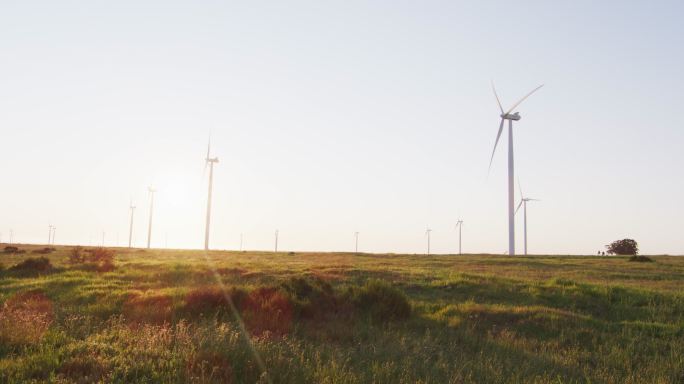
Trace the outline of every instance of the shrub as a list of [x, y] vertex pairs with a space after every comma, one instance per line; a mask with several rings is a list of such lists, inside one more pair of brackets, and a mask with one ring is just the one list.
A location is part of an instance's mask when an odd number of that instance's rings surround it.
[[44, 257], [40, 257], [38, 258], [29, 258], [12, 267], [11, 270], [27, 272], [49, 272], [53, 267], [48, 259]]
[[357, 288], [350, 288], [347, 293], [347, 296], [358, 310], [366, 314], [375, 322], [385, 322], [405, 319], [409, 317], [411, 313], [411, 307], [407, 297], [404, 293], [386, 282], [378, 280], [370, 280], [363, 287]]
[[293, 312], [295, 316], [308, 319], [318, 319], [325, 318], [331, 315], [337, 315], [344, 307], [343, 303], [335, 294], [330, 284], [320, 279], [292, 278], [281, 284], [284, 291], [288, 294], [293, 305]]
[[632, 239], [623, 239], [621, 240], [617, 240], [606, 246], [608, 254], [625, 255], [638, 255], [638, 245], [636, 241]]
[[113, 250], [105, 248], [94, 248], [87, 251], [91, 254], [86, 258], [87, 262], [91, 264], [98, 272], [108, 272], [114, 270], [114, 259], [115, 253]]
[[628, 261], [633, 262], [653, 262], [654, 260], [646, 256], [642, 256], [634, 255], [629, 258]]
[[239, 309], [248, 295], [246, 291], [236, 288], [231, 288], [225, 292], [219, 287], [202, 287], [189, 292], [186, 296], [185, 301], [184, 310], [189, 314], [228, 313], [230, 310], [230, 302], [231, 300], [236, 309]]
[[19, 249], [17, 247], [13, 246], [5, 246], [4, 249], [4, 253], [16, 253]]
[[52, 253], [55, 249], [54, 248], [46, 247], [45, 248], [37, 249], [33, 250], [32, 253], [37, 254], [48, 254]]
[[82, 247], [78, 246], [73, 248], [69, 254], [68, 263], [74, 265], [78, 265], [85, 269], [91, 270], [95, 270], [99, 272], [108, 272], [114, 270], [115, 267], [114, 262], [115, 251], [105, 248], [98, 248], [88, 249], [84, 251]]
[[85, 255], [83, 251], [83, 248], [79, 246], [75, 246], [77, 247], [72, 248], [68, 256], [68, 263], [73, 264], [80, 264], [84, 262], [85, 260]]
[[271, 287], [261, 287], [252, 291], [243, 303], [241, 307], [243, 320], [248, 330], [253, 334], [258, 336], [266, 334], [284, 335], [291, 330], [293, 313], [291, 302], [285, 294], [277, 288]]

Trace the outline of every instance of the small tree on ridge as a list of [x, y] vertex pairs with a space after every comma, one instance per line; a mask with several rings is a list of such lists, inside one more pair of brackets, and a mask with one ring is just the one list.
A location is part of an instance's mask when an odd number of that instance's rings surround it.
[[638, 245], [636, 241], [632, 239], [623, 239], [621, 240], [617, 240], [606, 246], [608, 254], [623, 255], [638, 255]]

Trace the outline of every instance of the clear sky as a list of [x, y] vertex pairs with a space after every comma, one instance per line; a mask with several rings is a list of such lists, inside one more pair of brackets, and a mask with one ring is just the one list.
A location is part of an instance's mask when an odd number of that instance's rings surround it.
[[[527, 195], [543, 200], [528, 206], [530, 253], [594, 253], [613, 239], [636, 238], [644, 253], [684, 254], [684, 125], [680, 114], [684, 105], [684, 4], [680, 1], [308, 1], [2, 1], [0, 5], [0, 172], [0, 233], [6, 242], [11, 228], [16, 242], [47, 242], [49, 224], [56, 225], [56, 243], [99, 244], [104, 230], [106, 246], [127, 243], [130, 198], [136, 205], [134, 245], [143, 246], [146, 240], [149, 184], [158, 189], [152, 246], [202, 248], [207, 180], [203, 172], [207, 138], [211, 131], [214, 154], [221, 159], [215, 170], [212, 248], [237, 249], [242, 232], [246, 249], [272, 249], [274, 229], [279, 229], [281, 250], [353, 251], [353, 233], [359, 230], [361, 251], [424, 253], [426, 226], [432, 228], [432, 252], [457, 251], [456, 219], [464, 219], [463, 251], [502, 253], [507, 249], [506, 137], [502, 137], [489, 178], [486, 172], [500, 117], [489, 83], [494, 79], [505, 107], [542, 82], [547, 85], [517, 109], [523, 118], [515, 127], [516, 172]], [[517, 220], [518, 251], [522, 250], [522, 220]]]

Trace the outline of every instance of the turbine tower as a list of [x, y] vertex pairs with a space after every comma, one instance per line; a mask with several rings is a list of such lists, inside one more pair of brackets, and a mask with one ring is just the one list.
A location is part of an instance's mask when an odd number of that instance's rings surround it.
[[459, 255], [463, 254], [462, 253], [462, 231], [463, 221], [459, 219], [456, 224], [456, 229], [460, 230], [459, 231]]
[[133, 226], [134, 212], [136, 207], [133, 205], [132, 200], [129, 205], [130, 213], [130, 217], [129, 234], [129, 238], [128, 247], [131, 248], [132, 246], [132, 240]]
[[56, 244], [55, 243], [55, 238], [56, 228], [54, 225], [52, 228], [52, 245]]
[[497, 145], [503, 130], [505, 121], [508, 120], [508, 134], [509, 138], [508, 143], [508, 207], [509, 229], [509, 248], [508, 253], [511, 257], [515, 255], [515, 248], [514, 195], [514, 161], [513, 138], [513, 121], [519, 121], [521, 117], [518, 112], [512, 113], [514, 109], [518, 107], [523, 101], [543, 86], [543, 84], [534, 89], [513, 105], [508, 111], [504, 112], [503, 108], [500, 101], [493, 83], [492, 88], [501, 112], [501, 121], [492, 153], [489, 168], [490, 170]]
[[154, 199], [154, 195], [156, 191], [156, 190], [151, 187], [147, 187], [150, 194], [150, 211], [149, 216], [148, 231], [147, 248], [150, 249], [151, 240], [152, 228], [153, 215]]
[[51, 241], [52, 237], [52, 231], [53, 227], [50, 223], [49, 226], [49, 233], [48, 240], [47, 244], [49, 245], [53, 243]]
[[520, 202], [515, 211], [516, 215], [521, 206], [523, 207], [524, 225], [524, 254], [526, 255], [528, 254], [527, 249], [527, 243], [528, 245], [527, 238], [527, 202], [532, 201], [541, 201], [533, 198], [528, 198], [524, 197], [522, 190], [520, 186], [520, 182], [518, 181], [521, 198]]
[[427, 256], [431, 255], [430, 254], [430, 246], [431, 234], [432, 230], [428, 228], [427, 228], [425, 233], [427, 237]]
[[218, 157], [210, 158], [210, 146], [211, 138], [209, 138], [207, 150], [207, 154], [205, 160], [205, 172], [208, 165], [209, 167], [209, 176], [208, 189], [207, 210], [206, 214], [205, 235], [205, 242], [204, 249], [208, 250], [209, 248], [210, 218], [211, 214], [212, 190], [213, 180], [213, 170], [214, 164], [219, 163]]
[[278, 240], [279, 232], [276, 228], [275, 233], [275, 251], [273, 252], [277, 253], [278, 251]]
[[355, 253], [358, 253], [358, 246], [359, 232], [357, 231], [354, 233], [355, 237]]

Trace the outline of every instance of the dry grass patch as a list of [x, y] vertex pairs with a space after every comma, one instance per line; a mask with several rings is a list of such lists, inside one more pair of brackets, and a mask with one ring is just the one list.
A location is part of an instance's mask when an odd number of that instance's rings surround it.
[[41, 341], [54, 319], [53, 303], [42, 291], [31, 291], [29, 292], [16, 294], [8, 299], [2, 306], [0, 310], [0, 342], [10, 346], [18, 346], [32, 344], [36, 344]]
[[174, 314], [174, 306], [172, 297], [164, 294], [158, 294], [143, 296], [136, 294], [131, 294], [124, 303], [122, 312], [126, 320], [131, 323], [143, 323], [160, 324], [172, 322]]

